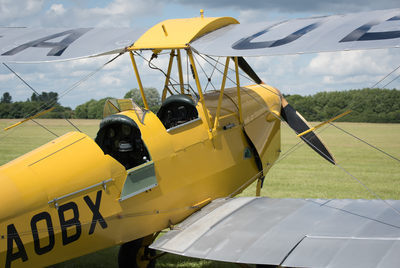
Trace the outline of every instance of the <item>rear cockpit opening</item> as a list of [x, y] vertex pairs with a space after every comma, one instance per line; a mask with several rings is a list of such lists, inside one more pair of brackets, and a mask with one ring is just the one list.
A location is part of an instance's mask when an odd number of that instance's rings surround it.
[[100, 128], [95, 139], [96, 142], [103, 151], [106, 154], [110, 155], [124, 166], [127, 170], [142, 164], [151, 160], [147, 149], [141, 138], [141, 133], [139, 128], [135, 122], [130, 118], [124, 115], [114, 114], [103, 119], [100, 124]]
[[167, 98], [162, 104], [162, 105], [157, 113], [158, 117], [165, 127], [167, 129], [169, 129], [186, 123], [197, 118], [198, 118], [198, 112], [195, 103], [192, 98], [188, 96], [183, 94], [177, 95], [172, 95]]

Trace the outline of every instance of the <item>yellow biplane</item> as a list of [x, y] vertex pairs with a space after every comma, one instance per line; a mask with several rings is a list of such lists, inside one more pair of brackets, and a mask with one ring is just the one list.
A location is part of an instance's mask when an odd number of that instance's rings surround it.
[[[0, 58], [2, 62], [35, 62], [61, 60], [116, 54], [129, 55], [142, 96], [144, 108], [129, 99], [109, 99], [104, 108], [105, 116], [94, 140], [82, 132], [70, 132], [0, 167], [0, 267], [31, 267], [46, 266], [116, 245], [121, 245], [118, 261], [120, 267], [154, 267], [155, 249], [187, 256], [238, 263], [296, 267], [324, 267], [363, 266], [399, 267], [400, 231], [398, 213], [400, 201], [273, 199], [262, 197], [234, 197], [256, 180], [258, 196], [264, 177], [280, 154], [280, 126], [282, 118], [314, 150], [333, 165], [336, 160], [303, 118], [290, 106], [277, 89], [263, 83], [242, 56], [255, 56], [394, 47], [400, 44], [400, 9], [245, 25], [230, 17], [209, 18], [202, 15], [196, 18], [167, 20], [156, 25], [141, 35], [130, 29], [43, 29], [7, 28], [0, 31]], [[162, 72], [165, 77], [161, 107], [156, 114], [149, 110], [136, 62], [148, 50], [152, 55], [148, 62], [151, 68], [153, 58], [169, 56], [168, 68]], [[218, 89], [204, 93], [200, 71], [199, 57], [222, 66]], [[240, 69], [254, 81], [253, 85], [243, 86], [240, 79]], [[187, 72], [194, 80], [193, 86], [185, 79], [183, 57], [187, 58]], [[171, 72], [175, 65], [180, 79], [175, 85], [171, 78]], [[234, 87], [227, 88], [228, 71], [234, 73]], [[171, 230], [160, 239], [155, 240], [160, 231], [167, 228]], [[223, 57], [221, 62], [214, 57]]]

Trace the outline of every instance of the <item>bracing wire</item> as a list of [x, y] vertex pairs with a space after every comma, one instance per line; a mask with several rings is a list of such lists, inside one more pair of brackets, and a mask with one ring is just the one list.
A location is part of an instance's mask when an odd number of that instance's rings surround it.
[[[399, 69], [400, 67], [400, 65], [397, 67], [392, 71], [385, 76], [373, 85], [371, 88], [374, 88], [388, 77], [393, 73]], [[397, 77], [389, 83], [382, 87], [383, 88], [387, 86], [389, 84], [396, 79], [397, 79]]]
[[[394, 207], [389, 203], [385, 200], [383, 199], [376, 193], [366, 185], [338, 163], [336, 163], [337, 168], [338, 167], [344, 172], [348, 175], [359, 184], [368, 192], [376, 198], [383, 202], [384, 203], [398, 214], [400, 215], [400, 211]], [[394, 157], [380, 149], [366, 142], [361, 139], [350, 133], [346, 133], [360, 140], [373, 148], [374, 148], [389, 156], [397, 161], [398, 161], [398, 159]], [[248, 181], [243, 184], [244, 187], [249, 184], [249, 182], [253, 181], [264, 172], [265, 168], [263, 168], [263, 170], [258, 173], [254, 176]], [[302, 140], [305, 142], [321, 154], [327, 157], [324, 153], [311, 143], [307, 140]], [[301, 142], [289, 149], [289, 151], [284, 154], [283, 158], [284, 158], [295, 150], [295, 147], [298, 147]], [[252, 81], [251, 79], [246, 76], [243, 76], [247, 79]], [[397, 77], [396, 78], [389, 82], [388, 84], [394, 81]], [[210, 62], [205, 59], [207, 63], [211, 64]], [[212, 57], [206, 56], [210, 58], [215, 61]], [[229, 77], [227, 77], [229, 80], [233, 82]], [[235, 191], [235, 192], [230, 195], [232, 195], [238, 191]], [[274, 92], [272, 92], [276, 94], [278, 93]], [[200, 55], [203, 59], [202, 55]], [[396, 69], [400, 68], [400, 65], [399, 67]], [[285, 120], [280, 120], [283, 121]]]
[[32, 87], [20, 76], [11, 68], [5, 63], [2, 64], [9, 70], [18, 78], [27, 86], [37, 95], [39, 96], [40, 94]]
[[[28, 87], [38, 96], [41, 95], [31, 86], [19, 75], [10, 67], [5, 63], [2, 64], [9, 70], [18, 78]], [[31, 121], [32, 121], [50, 133], [58, 137], [58, 135], [53, 132], [46, 127], [39, 123], [35, 120], [31, 119]], [[40, 108], [38, 112], [43, 111], [45, 110], [41, 108]], [[29, 117], [36, 113], [31, 113], [33, 114], [26, 116]]]
[[[376, 193], [366, 185], [359, 179], [357, 178], [347, 170], [339, 164], [337, 163], [334, 165], [338, 167], [358, 183], [367, 191], [376, 198], [383, 202], [384, 203], [398, 214], [400, 215], [400, 211], [394, 207], [389, 203], [385, 200], [383, 199]], [[321, 154], [327, 157], [324, 153], [306, 139], [304, 139], [302, 140], [308, 143], [308, 144]]]
[[[280, 154], [279, 158], [275, 161], [275, 165], [276, 164], [284, 159], [292, 153], [301, 147], [305, 144], [301, 138], [299, 141], [285, 152], [282, 154]], [[329, 125], [325, 126], [317, 133], [320, 133], [326, 130], [329, 126]], [[317, 137], [315, 136], [311, 138], [313, 139]]]
[[69, 123], [71, 124], [69, 125], [72, 125], [77, 131], [82, 132], [78, 127], [74, 124], [66, 117], [63, 118]]
[[204, 92], [206, 92], [208, 85], [211, 84], [211, 86], [212, 86], [215, 91], [216, 89], [216, 88], [212, 82], [212, 80], [211, 80], [217, 65], [219, 61], [217, 59], [215, 66], [214, 64], [212, 72], [209, 77], [195, 55], [197, 54], [194, 54], [193, 56], [197, 63], [200, 67], [203, 73], [207, 79], [207, 83], [204, 89]]
[[[84, 82], [104, 68], [107, 65], [112, 62], [120, 56], [126, 52], [121, 52], [99, 67], [73, 84], [62, 92], [59, 96], [58, 99], [42, 104], [37, 111], [33, 112], [32, 112], [25, 117], [26, 118], [30, 117], [39, 112], [45, 110], [46, 107], [51, 107], [55, 105], [60, 99], [79, 86]], [[38, 95], [41, 95], [35, 90], [24, 80], [15, 72], [7, 65], [4, 63], [2, 63], [32, 90]], [[48, 131], [54, 135], [58, 136], [53, 132], [41, 125], [36, 121], [32, 120], [33, 121], [37, 124], [44, 128]], [[76, 129], [77, 127], [72, 124]]]
[[56, 134], [52, 131], [43, 125], [41, 124], [37, 121], [33, 119], [30, 120], [32, 121], [41, 127], [46, 130], [50, 133], [57, 137], [58, 137], [60, 136]]
[[[355, 138], [373, 148], [379, 151], [395, 160], [400, 162], [400, 159], [397, 158], [384, 151], [373, 145], [354, 135], [349, 132], [342, 129], [331, 123], [331, 125], [332, 125], [349, 135], [350, 135]], [[400, 68], [400, 65], [397, 67], [383, 78], [379, 81], [372, 86], [374, 87], [384, 80], [393, 73]], [[397, 76], [389, 82], [382, 87], [383, 88], [385, 87], [400, 77], [400, 74]], [[251, 81], [253, 80], [244, 75], [240, 75], [243, 77]], [[209, 58], [215, 61], [216, 60], [209, 56], [206, 56]], [[260, 84], [260, 86], [264, 87], [265, 89], [269, 90], [269, 89]], [[277, 93], [270, 90], [272, 93], [278, 94]], [[232, 82], [233, 82], [231, 79], [229, 80]], [[210, 64], [212, 63], [207, 62]], [[280, 121], [285, 121], [283, 120], [282, 120]], [[299, 142], [300, 144], [302, 143], [300, 142]]]
[[400, 77], [400, 74], [398, 75], [386, 84], [381, 88], [383, 88], [387, 87], [387, 86], [396, 80]]
[[[267, 87], [266, 87], [262, 84], [260, 84], [258, 85], [265, 89], [276, 95], [280, 96], [280, 94], [272, 90]], [[239, 75], [249, 81], [254, 83], [254, 81], [246, 75], [239, 73]], [[199, 53], [200, 57], [201, 57], [210, 64], [211, 64], [210, 62], [205, 59], [205, 57], [200, 54]], [[214, 61], [216, 61], [215, 59], [207, 55], [206, 56], [206, 57]], [[229, 67], [229, 70], [235, 72], [235, 70], [233, 68]], [[217, 64], [222, 65], [224, 64], [220, 62]], [[232, 79], [228, 79], [232, 82], [235, 83]]]
[[328, 123], [343, 132], [360, 141], [374, 149], [382, 153], [396, 161], [400, 162], [400, 159], [399, 159], [392, 155], [379, 148], [378, 147], [373, 145], [362, 139], [347, 131], [332, 123]]

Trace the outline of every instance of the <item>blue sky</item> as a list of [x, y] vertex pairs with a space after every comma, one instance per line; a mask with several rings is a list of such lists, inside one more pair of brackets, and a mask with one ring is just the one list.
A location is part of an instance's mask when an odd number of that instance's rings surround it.
[[[294, 1], [286, 0], [257, 0], [253, 1], [223, 0], [205, 0], [189, 1], [181, 0], [167, 1], [145, 0], [72, 0], [68, 1], [26, 0], [0, 0], [0, 26], [57, 27], [130, 27], [138, 29], [145, 29], [165, 19], [199, 16], [200, 8], [205, 9], [205, 16], [232, 16], [241, 21], [260, 21], [353, 12], [377, 9], [394, 8], [399, 6], [398, 1], [386, 0], [379, 1], [365, 0], [329, 0], [325, 1], [315, 0]], [[323, 91], [341, 90], [368, 87], [374, 84], [400, 64], [399, 49], [383, 50], [327, 53], [304, 55], [265, 57], [252, 58], [248, 60], [264, 81], [278, 88], [284, 93], [305, 95]], [[71, 85], [103, 64], [109, 58], [101, 58], [81, 60], [71, 62], [38, 64], [9, 64], [16, 71], [38, 91], [55, 91], [61, 93]], [[108, 96], [121, 97], [131, 88], [137, 87], [128, 55], [124, 55], [60, 100], [63, 105], [74, 107], [92, 98], [97, 99]], [[0, 94], [9, 91], [15, 100], [25, 100], [33, 93], [1, 64], [0, 69]], [[145, 63], [139, 63], [144, 85], [161, 89], [163, 84], [163, 78], [160, 73], [149, 70]], [[165, 66], [167, 59], [160, 59], [156, 62], [161, 66]], [[400, 82], [394, 81], [389, 88], [400, 87]]]

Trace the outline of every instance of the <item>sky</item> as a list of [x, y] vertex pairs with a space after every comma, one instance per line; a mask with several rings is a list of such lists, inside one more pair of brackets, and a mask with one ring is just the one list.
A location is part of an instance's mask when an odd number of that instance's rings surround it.
[[[281, 0], [198, 0], [194, 1], [182, 0], [161, 1], [151, 0], [19, 0], [0, 0], [0, 26], [49, 27], [130, 27], [142, 31], [163, 20], [174, 18], [186, 18], [199, 16], [199, 10], [204, 8], [205, 16], [231, 16], [242, 22], [250, 22], [346, 13], [399, 7], [398, 0], [324, 0], [305, 0], [301, 1]], [[319, 53], [307, 55], [292, 55], [249, 58], [249, 62], [262, 79], [267, 83], [279, 89], [286, 94], [295, 94], [308, 95], [323, 91], [335, 91], [370, 87], [400, 65], [400, 49], [384, 49], [382, 50]], [[138, 87], [128, 54], [121, 56], [64, 96], [66, 90], [109, 60], [109, 56], [65, 62], [33, 64], [8, 64], [37, 91], [54, 91], [59, 93], [61, 104], [73, 108], [91, 99], [110, 97], [122, 98], [128, 90]], [[14, 101], [27, 99], [32, 95], [32, 91], [4, 66], [0, 64], [0, 95], [9, 91]], [[138, 62], [144, 86], [162, 89], [165, 77], [158, 71], [149, 69], [146, 62]], [[399, 69], [377, 86], [383, 86], [400, 74]], [[165, 56], [154, 61], [159, 67], [166, 67], [168, 60]], [[387, 86], [389, 88], [400, 88], [400, 78]], [[206, 72], [211, 73], [212, 67], [199, 60]], [[213, 76], [219, 76], [217, 72]], [[212, 89], [209, 84], [208, 89]]]

